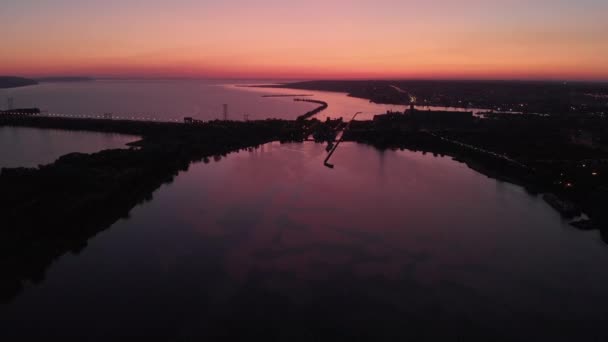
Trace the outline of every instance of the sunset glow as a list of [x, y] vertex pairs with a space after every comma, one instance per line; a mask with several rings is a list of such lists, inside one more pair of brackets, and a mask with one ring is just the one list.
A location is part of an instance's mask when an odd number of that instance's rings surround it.
[[608, 80], [608, 2], [601, 0], [566, 1], [557, 0], [521, 1], [475, 0], [453, 1], [384, 0], [368, 1], [317, 0], [298, 2], [272, 0], [252, 1], [239, 0], [219, 1], [176, 0], [172, 1], [89, 1], [61, 0], [40, 2], [31, 0], [6, 0], [0, 12], [2, 49], [0, 56], [0, 74], [33, 76], [56, 75], [84, 75], [112, 77], [306, 78], [464, 78], [581, 79]]

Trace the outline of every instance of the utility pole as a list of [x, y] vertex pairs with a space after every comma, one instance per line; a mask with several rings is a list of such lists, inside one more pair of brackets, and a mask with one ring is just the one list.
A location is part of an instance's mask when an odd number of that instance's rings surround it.
[[249, 114], [244, 114], [244, 121], [247, 121], [245, 122], [249, 121]]

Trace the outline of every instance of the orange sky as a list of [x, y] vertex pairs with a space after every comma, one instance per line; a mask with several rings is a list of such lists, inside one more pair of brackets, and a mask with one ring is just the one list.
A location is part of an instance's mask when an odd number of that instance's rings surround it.
[[288, 78], [501, 78], [608, 79], [608, 1], [586, 0], [581, 1], [549, 0], [526, 1], [468, 0], [455, 1], [381, 0], [369, 1], [311, 0], [294, 4], [289, 1], [267, 0], [197, 1], [191, 0], [105, 1], [79, 0], [57, 0], [43, 4], [33, 0], [8, 0], [0, 12], [2, 27], [0, 37], [4, 47], [0, 57], [0, 73], [30, 76], [53, 75], [79, 75], [133, 77]]

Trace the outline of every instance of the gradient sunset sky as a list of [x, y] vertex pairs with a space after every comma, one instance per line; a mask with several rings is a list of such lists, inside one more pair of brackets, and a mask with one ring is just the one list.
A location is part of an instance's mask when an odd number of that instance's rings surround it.
[[1, 31], [0, 74], [30, 76], [63, 75], [86, 75], [106, 77], [305, 78], [490, 78], [513, 79], [581, 79], [608, 80], [608, 0], [602, 0], [436, 0], [310, 0], [306, 1], [252, 0], [197, 1], [193, 0], [104, 0], [3, 0], [0, 9]]

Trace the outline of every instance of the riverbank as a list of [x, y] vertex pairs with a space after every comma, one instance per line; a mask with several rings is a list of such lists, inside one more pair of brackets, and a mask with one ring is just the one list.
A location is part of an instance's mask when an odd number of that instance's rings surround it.
[[320, 80], [316, 81], [295, 82], [273, 85], [260, 85], [265, 88], [285, 88], [309, 91], [325, 91], [346, 93], [350, 96], [368, 100], [374, 103], [402, 105], [413, 103], [420, 107], [428, 106], [463, 109], [480, 108], [501, 112], [520, 113], [597, 113], [608, 114], [608, 107], [602, 97], [608, 95], [608, 84], [601, 83], [533, 81], [439, 80]]
[[[345, 132], [345, 140], [372, 145], [381, 149], [405, 148], [412, 150], [450, 156], [456, 160], [464, 163], [472, 169], [486, 176], [522, 186], [531, 193], [536, 194], [546, 193], [547, 203], [562, 214], [563, 218], [569, 221], [581, 213], [585, 213], [591, 218], [591, 222], [585, 223], [585, 227], [593, 226], [601, 230], [604, 238], [608, 233], [608, 217], [605, 204], [608, 200], [608, 191], [606, 191], [604, 175], [608, 170], [605, 164], [594, 164], [592, 169], [590, 161], [589, 168], [585, 167], [576, 159], [565, 165], [546, 164], [534, 162], [530, 159], [536, 151], [529, 151], [528, 159], [520, 157], [526, 164], [515, 162], [499, 153], [491, 153], [479, 148], [470, 148], [468, 144], [456, 143], [449, 139], [442, 139], [437, 134], [424, 131], [404, 131], [397, 129], [381, 129], [370, 122], [357, 122], [354, 129]], [[566, 155], [566, 149], [556, 145], [555, 153]], [[453, 137], [457, 134], [453, 131], [442, 133]], [[601, 151], [597, 151], [598, 158], [604, 155]], [[581, 221], [573, 226], [582, 227]], [[565, 175], [569, 175], [568, 181], [563, 180]], [[588, 171], [580, 173], [580, 169]], [[576, 169], [579, 173], [575, 174]]]
[[111, 132], [139, 135], [143, 138], [131, 149], [107, 150], [92, 154], [72, 153], [59, 158], [56, 162], [36, 168], [4, 168], [0, 174], [0, 214], [3, 218], [3, 227], [0, 231], [0, 263], [4, 279], [0, 286], [0, 300], [6, 301], [15, 296], [29, 282], [40, 282], [44, 277], [44, 271], [53, 260], [69, 251], [76, 253], [84, 247], [89, 239], [109, 227], [120, 218], [127, 216], [133, 207], [152, 198], [152, 194], [163, 184], [170, 183], [177, 174], [188, 169], [192, 162], [218, 160], [228, 153], [282, 139], [280, 134], [283, 123], [278, 121], [238, 122], [217, 122], [200, 125], [190, 125], [165, 123], [121, 122], [108, 120], [62, 119], [37, 117], [23, 118], [17, 121], [0, 117], [0, 125], [6, 125]]
[[[554, 133], [561, 126], [580, 126], [580, 122], [562, 118], [540, 117], [527, 118], [522, 116], [516, 119], [506, 118], [487, 120], [478, 120], [456, 129], [427, 131], [424, 122], [412, 123], [403, 120], [394, 122], [358, 121], [344, 135], [345, 140], [370, 144], [381, 149], [400, 147], [450, 155], [456, 159], [466, 163], [470, 167], [488, 176], [524, 186], [534, 192], [549, 192], [565, 201], [575, 203], [576, 207], [596, 218], [595, 225], [603, 226], [606, 222], [601, 199], [606, 197], [603, 186], [608, 170], [608, 163], [602, 163], [607, 154], [601, 150], [593, 150], [567, 142]], [[324, 122], [315, 119], [304, 120], [327, 107], [325, 102], [306, 99], [293, 99], [297, 101], [307, 101], [321, 104], [321, 106], [296, 120], [270, 120], [245, 122], [214, 121], [191, 124], [178, 123], [92, 119], [70, 119], [32, 115], [18, 116], [5, 115], [0, 117], [0, 125], [8, 125], [32, 127], [119, 133], [146, 137], [133, 146], [181, 146], [191, 150], [207, 143], [197, 137], [209, 130], [216, 133], [238, 129], [245, 142], [248, 135], [262, 133], [275, 140], [286, 142], [307, 140], [311, 136], [318, 142], [331, 141], [339, 128], [345, 126], [341, 120], [331, 120]], [[559, 157], [571, 160], [548, 164], [547, 159]], [[585, 173], [584, 165], [577, 161], [584, 156], [589, 167]], [[520, 136], [519, 141], [505, 144], [512, 136]], [[599, 125], [594, 121], [584, 125]], [[529, 149], [530, 144], [540, 148]], [[567, 217], [572, 215], [559, 210]], [[551, 128], [543, 131], [543, 126]]]
[[[303, 142], [311, 135], [318, 141], [334, 140], [337, 131], [345, 127], [341, 120], [268, 120], [241, 122], [231, 121], [215, 121], [192, 123], [179, 123], [89, 119], [73, 119], [32, 115], [0, 115], [0, 125], [117, 133], [141, 136], [141, 140], [132, 144], [130, 149], [104, 151], [92, 154], [67, 154], [54, 163], [36, 168], [3, 169], [0, 175], [0, 211], [5, 223], [0, 231], [0, 262], [7, 280], [1, 284], [4, 301], [12, 298], [26, 283], [40, 281], [44, 276], [44, 270], [57, 257], [67, 252], [81, 250], [88, 239], [109, 227], [138, 204], [150, 199], [155, 190], [197, 161], [209, 162], [232, 152], [274, 141], [288, 142]], [[522, 134], [510, 120], [504, 127], [496, 122], [483, 123], [491, 128], [476, 124], [455, 130], [439, 130], [431, 132], [418, 124], [415, 129], [402, 123], [396, 127], [391, 121], [388, 126], [374, 121], [354, 121], [343, 134], [344, 140], [367, 144], [380, 149], [402, 148], [450, 156], [487, 176], [522, 185], [532, 193], [553, 193], [562, 201], [569, 200], [591, 217], [592, 222], [578, 222], [574, 225], [582, 229], [597, 228], [608, 243], [605, 204], [608, 200], [605, 189], [608, 166], [593, 161], [604, 156], [601, 151], [572, 148], [561, 140], [543, 140], [542, 146], [537, 139], [552, 139], [553, 135], [543, 136], [534, 124], [536, 134]], [[500, 145], [491, 145], [498, 135], [491, 130], [509, 131], [508, 135], [519, 137], [518, 144], [508, 144], [510, 155], [518, 155], [515, 159], [505, 157]], [[576, 158], [566, 163], [548, 163], [538, 158], [556, 157], [577, 158], [584, 154], [588, 160], [583, 166]], [[530, 149], [526, 147], [536, 145], [544, 148]]]

